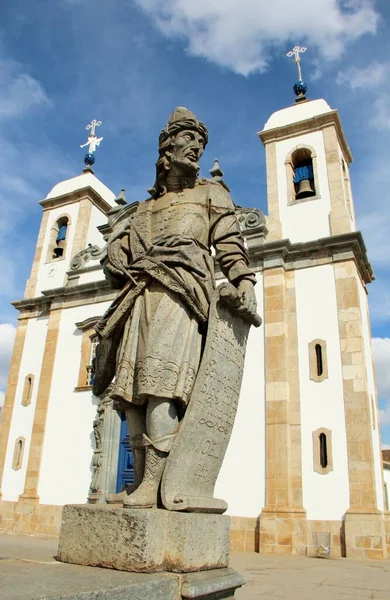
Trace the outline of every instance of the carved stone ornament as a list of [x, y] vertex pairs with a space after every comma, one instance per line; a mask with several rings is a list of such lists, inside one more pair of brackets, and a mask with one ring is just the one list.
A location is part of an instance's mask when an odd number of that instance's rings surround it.
[[73, 271], [81, 269], [85, 267], [86, 263], [92, 260], [100, 260], [104, 254], [107, 248], [101, 248], [96, 245], [88, 244], [88, 247], [78, 253], [72, 258], [70, 266], [70, 270]]
[[254, 208], [238, 208], [237, 211], [238, 220], [243, 232], [256, 228], [256, 229], [266, 225], [266, 218], [264, 214], [260, 209]]

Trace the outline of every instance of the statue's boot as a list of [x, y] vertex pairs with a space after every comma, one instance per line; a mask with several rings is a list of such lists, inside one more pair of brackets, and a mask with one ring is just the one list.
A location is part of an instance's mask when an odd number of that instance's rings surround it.
[[[134, 462], [134, 482], [131, 484], [126, 486], [125, 489], [118, 493], [107, 494], [105, 501], [109, 504], [122, 504], [123, 500], [136, 491], [136, 490], [141, 484], [143, 480], [145, 465], [145, 448], [143, 440], [141, 440], [142, 444], [133, 442], [131, 445]], [[143, 436], [136, 436], [139, 437]]]
[[157, 440], [152, 441], [144, 435], [147, 444], [145, 458], [145, 468], [143, 480], [141, 484], [136, 491], [123, 499], [123, 508], [152, 508], [157, 506], [158, 490], [165, 466], [167, 457], [169, 453], [175, 435], [171, 434]]

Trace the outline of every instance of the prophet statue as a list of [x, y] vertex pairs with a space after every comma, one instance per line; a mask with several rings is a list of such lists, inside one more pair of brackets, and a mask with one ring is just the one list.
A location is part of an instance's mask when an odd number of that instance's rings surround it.
[[111, 395], [118, 409], [125, 411], [134, 463], [135, 482], [118, 494], [111, 494], [105, 499], [110, 503], [119, 503], [128, 508], [149, 508], [158, 506], [159, 488], [168, 457], [189, 405], [201, 362], [207, 336], [210, 305], [216, 290], [215, 261], [237, 293], [240, 314], [245, 318], [256, 315], [255, 276], [249, 267], [247, 253], [236, 216], [235, 206], [224, 184], [214, 180], [199, 178], [199, 162], [208, 140], [208, 130], [189, 109], [177, 107], [159, 137], [159, 157], [156, 164], [156, 180], [148, 199], [140, 203], [133, 217], [111, 234], [103, 264], [105, 276], [119, 293], [95, 328], [101, 340], [97, 348], [94, 378], [94, 393], [101, 396], [111, 384]]

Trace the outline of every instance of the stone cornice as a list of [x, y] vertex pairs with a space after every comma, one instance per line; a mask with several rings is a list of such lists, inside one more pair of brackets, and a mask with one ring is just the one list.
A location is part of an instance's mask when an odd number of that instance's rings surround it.
[[299, 135], [305, 134], [334, 125], [336, 129], [340, 145], [348, 162], [351, 163], [353, 159], [349, 146], [347, 145], [338, 110], [334, 110], [329, 112], [300, 121], [279, 127], [258, 132], [258, 135], [264, 145]]
[[99, 193], [90, 186], [86, 186], [75, 191], [51, 198], [44, 199], [38, 203], [46, 210], [56, 207], [64, 206], [78, 201], [82, 198], [86, 197], [101, 210], [106, 214], [113, 208]]
[[[250, 266], [257, 271], [262, 271], [270, 268], [281, 267], [287, 270], [299, 269], [348, 260], [355, 260], [362, 280], [365, 284], [372, 282], [375, 278], [367, 253], [361, 232], [351, 232], [336, 236], [332, 236], [302, 243], [291, 243], [289, 239], [285, 239], [264, 243], [264, 238], [260, 231], [256, 242], [255, 238], [248, 246]], [[107, 301], [111, 301], [117, 293], [106, 280], [100, 280], [84, 283], [79, 285], [75, 284], [43, 291], [41, 296], [13, 302], [12, 305], [21, 312], [21, 318], [35, 316], [52, 309], [64, 308]], [[216, 263], [216, 274], [217, 278], [223, 277]]]
[[372, 268], [367, 256], [367, 252], [361, 232], [357, 231], [301, 243], [291, 243], [289, 239], [278, 240], [258, 245], [249, 249], [250, 265], [260, 270], [281, 266], [288, 270], [305, 268], [323, 264], [328, 264], [351, 259], [355, 259], [361, 278], [365, 284], [372, 282], [375, 278]]
[[117, 293], [106, 280], [99, 280], [73, 286], [66, 286], [42, 291], [42, 296], [20, 300], [11, 303], [15, 308], [23, 313], [29, 312], [44, 311], [61, 308], [66, 308], [86, 304], [94, 304], [98, 302], [111, 301]]

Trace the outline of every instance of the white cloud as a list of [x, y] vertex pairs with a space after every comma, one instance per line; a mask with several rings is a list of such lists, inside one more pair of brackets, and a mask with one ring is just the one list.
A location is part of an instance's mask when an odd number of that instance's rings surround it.
[[0, 59], [0, 119], [19, 116], [31, 109], [35, 107], [49, 106], [50, 102], [41, 83], [30, 75], [24, 72], [21, 64], [11, 59], [5, 58]]
[[337, 83], [340, 85], [348, 85], [352, 90], [361, 89], [365, 91], [369, 90], [371, 91], [373, 87], [379, 86], [385, 82], [390, 72], [390, 62], [374, 62], [366, 67], [360, 68], [354, 66], [344, 71], [340, 71], [337, 76]]
[[0, 389], [1, 391], [5, 389], [6, 382], [8, 374], [9, 364], [13, 347], [16, 329], [12, 324], [4, 323], [0, 325]]
[[380, 415], [380, 421], [382, 426], [390, 425], [390, 356], [390, 338], [373, 338], [372, 343], [375, 363], [378, 394], [381, 400], [385, 402], [385, 408], [379, 411]]
[[333, 59], [339, 57], [349, 42], [367, 33], [375, 33], [379, 20], [379, 16], [374, 7], [374, 0], [297, 0], [290, 2], [283, 0], [200, 0], [193, 1], [173, 0], [135, 0], [139, 7], [148, 14], [156, 26], [167, 38], [183, 40], [186, 44], [189, 54], [204, 58], [243, 75], [266, 70], [273, 52], [283, 46], [292, 45], [297, 42], [307, 44], [318, 49], [321, 55], [327, 59]]

